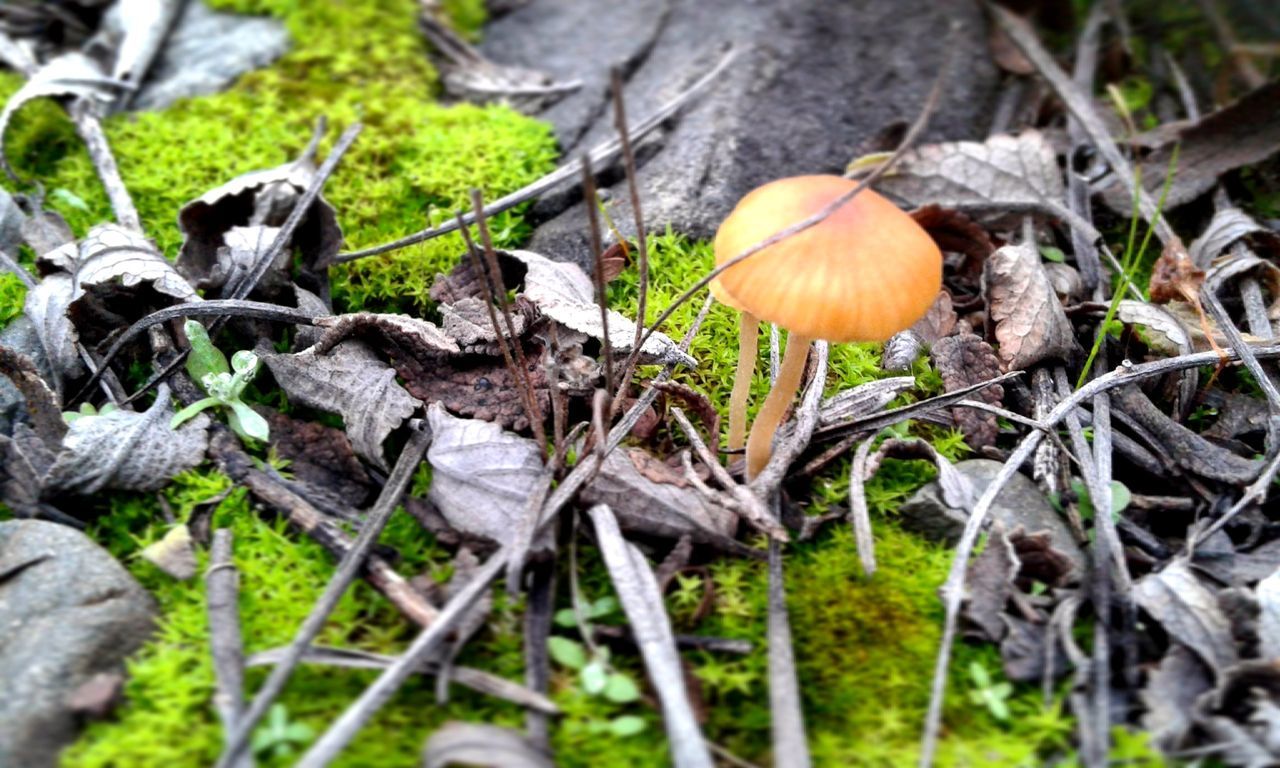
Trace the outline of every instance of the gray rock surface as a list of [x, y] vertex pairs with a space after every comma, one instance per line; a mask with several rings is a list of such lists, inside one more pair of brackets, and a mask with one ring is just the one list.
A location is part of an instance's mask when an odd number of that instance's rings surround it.
[[[988, 518], [1001, 523], [1010, 532], [1020, 526], [1028, 533], [1048, 531], [1055, 548], [1070, 558], [1074, 565], [1076, 574], [1083, 574], [1085, 567], [1085, 555], [1074, 539], [1068, 526], [1033, 480], [1017, 473], [997, 496]], [[967, 516], [966, 512], [949, 507], [942, 499], [937, 481], [923, 487], [899, 508], [902, 527], [931, 539], [952, 545], [958, 541]], [[1001, 469], [1001, 462], [984, 459], [975, 459], [955, 463], [955, 468], [973, 483], [976, 494], [980, 496]]]
[[100, 673], [122, 672], [124, 659], [143, 644], [151, 629], [154, 607], [151, 597], [113, 557], [83, 534], [71, 528], [41, 521], [0, 521], [0, 766], [30, 768], [56, 765], [58, 753], [78, 733], [73, 695]]
[[[730, 69], [655, 142], [648, 142], [640, 174], [642, 205], [649, 230], [660, 231], [668, 224], [695, 237], [708, 237], [745, 192], [764, 182], [787, 175], [840, 172], [866, 140], [897, 121], [910, 123], [917, 115], [945, 57], [945, 41], [951, 20], [961, 21], [955, 70], [926, 136], [935, 139], [983, 136], [998, 76], [986, 50], [984, 19], [976, 2], [937, 3], [932, 0], [846, 0], [838, 3], [803, 0], [533, 0], [489, 25], [482, 48], [495, 62], [538, 68], [561, 80], [580, 79], [585, 86], [538, 116], [553, 123], [566, 157], [575, 156], [612, 134], [612, 113], [608, 98], [609, 67], [624, 67], [628, 116], [632, 124], [652, 112], [709, 69], [730, 42], [738, 54]], [[575, 193], [543, 201], [536, 212], [552, 218], [538, 229], [530, 248], [564, 260], [584, 261], [587, 251], [586, 214]], [[628, 236], [635, 232], [623, 182], [615, 182], [608, 191], [619, 202], [612, 218]]]
[[145, 82], [130, 106], [135, 109], [161, 109], [179, 99], [218, 92], [246, 72], [268, 65], [288, 50], [289, 39], [283, 23], [277, 19], [230, 14], [212, 11], [200, 0], [190, 0], [182, 16], [177, 22], [163, 50], [153, 65]]

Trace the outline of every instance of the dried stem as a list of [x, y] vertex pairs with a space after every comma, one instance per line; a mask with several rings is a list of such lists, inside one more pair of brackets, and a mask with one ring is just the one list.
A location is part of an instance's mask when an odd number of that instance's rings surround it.
[[[633, 345], [623, 369], [622, 380], [624, 387], [629, 380], [639, 357], [646, 316], [649, 279], [649, 271], [647, 237], [637, 179], [638, 171], [626, 118], [622, 76], [619, 68], [611, 68], [611, 86], [615, 128], [618, 133], [626, 177], [629, 197], [636, 229], [638, 250], [638, 273], [639, 277], [637, 317]], [[610, 387], [616, 398], [619, 393]]]
[[589, 153], [584, 153], [581, 160], [584, 198], [588, 219], [596, 296], [601, 316], [601, 340], [605, 362], [605, 387], [608, 392], [615, 392], [614, 377], [615, 376], [613, 350], [609, 333], [608, 310], [608, 301], [602, 261], [603, 249], [598, 209], [598, 196]]
[[[235, 730], [239, 727], [244, 709], [243, 695], [244, 657], [238, 606], [239, 580], [232, 556], [232, 531], [224, 528], [214, 532], [210, 552], [210, 566], [205, 576], [211, 651], [213, 659], [216, 687], [213, 702], [223, 726], [226, 746], [231, 746]], [[250, 754], [233, 763], [234, 768], [251, 768], [253, 762]]]

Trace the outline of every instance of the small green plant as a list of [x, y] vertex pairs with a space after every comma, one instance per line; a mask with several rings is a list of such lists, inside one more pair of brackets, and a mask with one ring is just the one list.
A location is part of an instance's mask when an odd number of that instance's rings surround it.
[[255, 754], [264, 758], [281, 759], [293, 755], [297, 748], [310, 742], [315, 736], [312, 728], [302, 723], [290, 722], [285, 704], [277, 703], [270, 708], [265, 722], [255, 731], [252, 741], [252, 748]]
[[63, 419], [68, 425], [80, 419], [107, 415], [117, 410], [117, 407], [111, 403], [104, 404], [100, 409], [96, 408], [90, 403], [82, 403], [77, 411], [66, 411], [62, 413]]
[[[1110, 485], [1110, 506], [1113, 519], [1118, 518], [1121, 513], [1129, 504], [1131, 500], [1131, 492], [1123, 483], [1113, 480]], [[1085, 520], [1092, 520], [1095, 515], [1095, 509], [1085, 484], [1079, 480], [1073, 480], [1071, 486], [1077, 497], [1080, 516]]]
[[969, 697], [972, 702], [979, 705], [985, 706], [994, 718], [1003, 722], [1008, 720], [1010, 716], [1008, 701], [1013, 692], [1013, 687], [1011, 683], [1004, 681], [997, 683], [993, 681], [990, 674], [985, 666], [979, 662], [975, 661], [969, 665], [970, 677], [974, 687], [969, 693]]
[[248, 439], [266, 441], [269, 435], [269, 426], [265, 419], [241, 399], [244, 390], [256, 375], [261, 362], [253, 351], [243, 350], [233, 354], [229, 367], [225, 355], [213, 345], [204, 326], [196, 320], [187, 320], [184, 327], [192, 349], [186, 367], [188, 372], [202, 387], [209, 396], [182, 409], [171, 419], [171, 427], [175, 428], [204, 410], [217, 406], [226, 407], [228, 424], [238, 436]]

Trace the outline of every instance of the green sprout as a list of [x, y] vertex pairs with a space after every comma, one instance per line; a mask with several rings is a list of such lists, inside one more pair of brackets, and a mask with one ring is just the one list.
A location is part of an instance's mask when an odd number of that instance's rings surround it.
[[113, 403], [106, 403], [99, 409], [95, 408], [91, 403], [82, 403], [77, 411], [64, 411], [62, 414], [63, 419], [68, 425], [80, 419], [107, 415], [118, 409]]
[[301, 723], [289, 722], [288, 715], [285, 705], [278, 703], [272, 706], [267, 715], [266, 721], [256, 730], [252, 739], [252, 749], [256, 755], [278, 759], [287, 757], [295, 753], [297, 747], [309, 743], [314, 737], [313, 728]]
[[992, 679], [986, 667], [976, 661], [969, 665], [970, 676], [975, 688], [969, 692], [969, 698], [976, 704], [985, 706], [994, 718], [1001, 721], [1007, 721], [1010, 716], [1008, 701], [1013, 692], [1013, 686], [1007, 681], [995, 683]]
[[233, 354], [229, 367], [225, 355], [213, 345], [204, 326], [196, 320], [187, 320], [184, 326], [191, 348], [186, 367], [188, 372], [202, 387], [209, 396], [184, 408], [173, 416], [170, 426], [175, 428], [208, 408], [220, 406], [226, 408], [228, 425], [241, 438], [264, 441], [268, 440], [269, 426], [265, 419], [241, 399], [245, 389], [255, 376], [260, 366], [259, 358], [252, 351], [242, 350]]

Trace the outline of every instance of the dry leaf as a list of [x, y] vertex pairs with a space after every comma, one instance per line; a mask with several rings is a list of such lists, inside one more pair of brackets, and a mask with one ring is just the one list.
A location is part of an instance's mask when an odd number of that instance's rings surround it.
[[[496, 343], [499, 337], [493, 326], [486, 301], [478, 297], [464, 297], [451, 304], [440, 304], [443, 333], [453, 339], [465, 352], [498, 356], [500, 352]], [[512, 311], [512, 323], [517, 338], [522, 337], [528, 325], [526, 313], [518, 311]], [[505, 324], [499, 311], [494, 308], [503, 339], [509, 338]]]
[[882, 368], [891, 371], [909, 371], [915, 360], [924, 349], [930, 347], [940, 339], [951, 334], [955, 329], [958, 319], [953, 307], [950, 293], [944, 289], [926, 313], [908, 329], [892, 336], [885, 344], [881, 359]]
[[1020, 566], [1019, 560], [1002, 527], [996, 523], [989, 536], [985, 548], [968, 566], [966, 582], [966, 598], [962, 612], [963, 617], [973, 624], [977, 631], [977, 638], [998, 643], [1005, 635], [1006, 627], [1003, 617], [1006, 603], [1015, 590], [1014, 581], [1018, 574]]
[[388, 356], [394, 362], [408, 358], [431, 360], [460, 352], [457, 343], [443, 332], [433, 323], [406, 315], [361, 312], [330, 317], [316, 318], [315, 325], [326, 330], [315, 346], [315, 351], [322, 355], [328, 354], [337, 344], [349, 339], [358, 339]]
[[[1141, 182], [1153, 199], [1160, 197], [1170, 170], [1170, 164], [1176, 147], [1177, 163], [1164, 203], [1166, 211], [1178, 207], [1209, 191], [1223, 174], [1238, 168], [1259, 163], [1280, 149], [1280, 81], [1272, 81], [1248, 94], [1235, 103], [1211, 113], [1171, 135], [1164, 144], [1149, 154], [1141, 163]], [[1132, 213], [1133, 196], [1116, 183], [1104, 190], [1103, 199], [1116, 212], [1125, 215]]]
[[1143, 338], [1151, 349], [1161, 354], [1171, 356], [1192, 352], [1191, 336], [1181, 320], [1169, 310], [1176, 306], [1186, 306], [1185, 304], [1160, 306], [1128, 299], [1119, 301], [1116, 317], [1124, 323], [1141, 326], [1149, 331]]
[[1235, 243], [1242, 240], [1261, 255], [1280, 256], [1280, 234], [1261, 225], [1240, 209], [1232, 207], [1221, 207], [1215, 213], [1208, 227], [1189, 247], [1189, 257], [1198, 268], [1207, 270], [1215, 259], [1226, 252]]
[[342, 416], [346, 432], [357, 454], [372, 464], [385, 470], [386, 464], [382, 443], [390, 433], [399, 427], [421, 404], [396, 382], [396, 372], [361, 342], [347, 341], [335, 347], [326, 355], [318, 355], [314, 348], [295, 354], [276, 353], [263, 343], [254, 351], [270, 370], [276, 381], [292, 401]]
[[24, 314], [33, 323], [38, 340], [54, 375], [53, 385], [58, 391], [62, 389], [62, 381], [79, 377], [84, 371], [84, 365], [76, 349], [77, 333], [66, 313], [74, 294], [74, 282], [71, 275], [59, 272], [48, 275], [27, 293], [24, 303]]
[[549, 754], [538, 747], [520, 731], [490, 724], [479, 723], [447, 722], [429, 736], [423, 751], [423, 768], [442, 768], [459, 765], [478, 766], [484, 768], [553, 768], [554, 764]]
[[1041, 133], [1031, 130], [1018, 135], [998, 134], [982, 142], [954, 142], [924, 145], [907, 152], [891, 170], [874, 185], [877, 190], [897, 199], [912, 208], [930, 204], [967, 211], [1036, 211], [1053, 213], [1061, 207], [1065, 192], [1054, 149]]
[[[947, 392], [957, 391], [1001, 375], [1000, 364], [993, 349], [986, 341], [971, 333], [962, 333], [942, 339], [932, 346], [931, 356]], [[990, 412], [966, 407], [952, 407], [950, 412], [972, 448], [994, 445], [998, 436], [999, 428], [996, 415]], [[998, 405], [1003, 401], [1004, 387], [995, 383], [975, 393], [972, 398], [993, 405]]]
[[[535, 441], [513, 434], [488, 421], [458, 418], [447, 413], [437, 402], [428, 408], [427, 416], [433, 436], [426, 458], [433, 470], [429, 498], [452, 527], [471, 538], [502, 545], [511, 541], [526, 511], [528, 500], [544, 473], [542, 449]], [[540, 549], [546, 545], [545, 533], [542, 542], [535, 542], [534, 549]]]
[[11, 95], [0, 115], [0, 161], [11, 175], [15, 175], [5, 153], [4, 140], [8, 125], [15, 113], [26, 103], [37, 98], [52, 97], [68, 97], [85, 98], [105, 102], [110, 101], [114, 92], [114, 84], [105, 74], [97, 62], [80, 52], [69, 52], [47, 62], [28, 79], [25, 84]]
[[995, 335], [999, 345], [999, 355], [1006, 370], [1025, 370], [1046, 359], [1067, 360], [1078, 349], [1073, 330], [1043, 268], [1038, 251], [1032, 244], [1003, 246], [987, 260], [984, 277], [990, 316], [995, 325]]
[[1183, 561], [1174, 561], [1162, 571], [1145, 576], [1134, 583], [1134, 596], [1138, 605], [1158, 622], [1170, 636], [1194, 651], [1209, 667], [1219, 674], [1239, 660], [1232, 636], [1230, 623], [1220, 607], [1215, 595], [1194, 575]]
[[289, 461], [289, 471], [296, 482], [303, 483], [311, 489], [319, 489], [346, 507], [359, 508], [367, 501], [374, 483], [356, 456], [349, 440], [343, 431], [317, 423], [298, 420], [269, 408], [258, 406], [254, 408], [268, 421], [271, 446], [281, 458]]
[[732, 539], [739, 520], [734, 512], [705, 497], [685, 480], [683, 474], [667, 466], [642, 449], [621, 447], [608, 454], [599, 472], [579, 494], [585, 504], [607, 504], [613, 509], [622, 528], [628, 532], [674, 539], [687, 535], [697, 542], [723, 547], [726, 539]]
[[[526, 269], [522, 294], [551, 319], [570, 329], [600, 340], [603, 335], [600, 309], [594, 298], [594, 286], [589, 278], [577, 264], [557, 262], [530, 251], [500, 251], [502, 258], [520, 261]], [[673, 363], [693, 367], [697, 362], [682, 350], [665, 334], [656, 331], [643, 345], [640, 362], [664, 365]], [[615, 352], [628, 353], [635, 341], [636, 326], [634, 322], [615, 311], [609, 309], [608, 318], [609, 339]]]
[[[393, 358], [406, 389], [424, 403], [442, 403], [449, 411], [459, 415], [492, 421], [506, 428], [522, 431], [530, 428], [521, 382], [500, 357], [466, 355], [437, 361], [424, 365], [418, 363], [416, 358]], [[527, 343], [524, 350], [539, 416], [544, 418], [550, 412], [550, 391], [544, 362], [547, 354], [543, 348]]]
[[57, 456], [44, 479], [45, 492], [60, 492], [90, 495], [105, 489], [149, 491], [164, 487], [172, 477], [199, 464], [204, 459], [207, 443], [208, 416], [202, 414], [185, 423], [177, 431], [168, 426], [173, 413], [167, 385], [157, 387], [155, 403], [145, 412], [115, 410], [105, 414], [81, 417], [72, 422]]
[[179, 580], [187, 580], [192, 578], [198, 573], [198, 563], [190, 531], [186, 524], [178, 524], [169, 530], [163, 538], [142, 549], [139, 555], [170, 576]]

